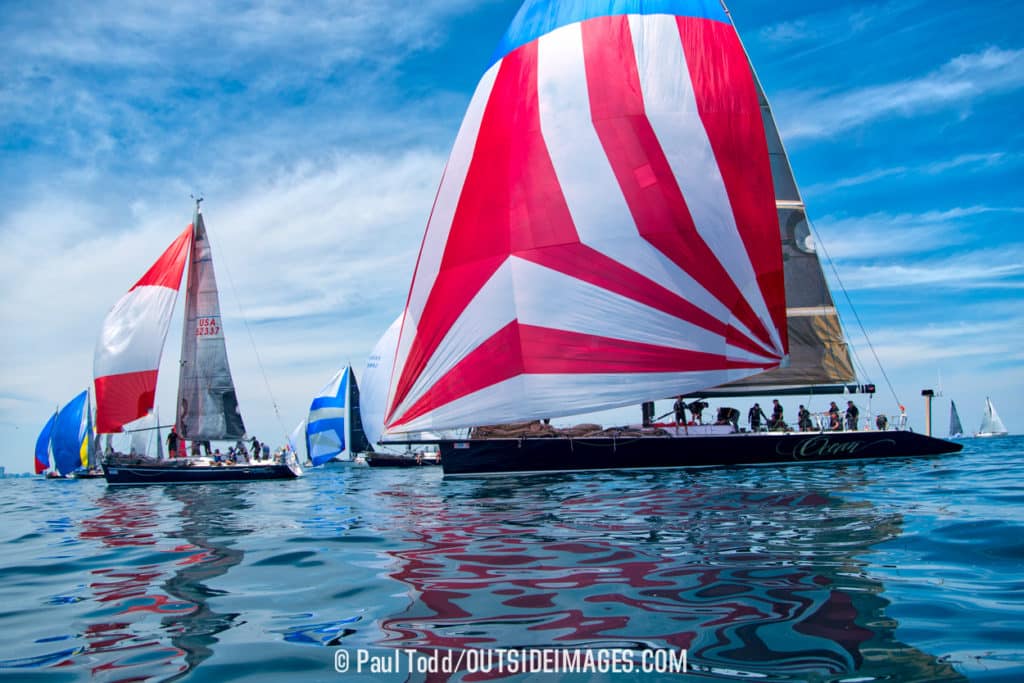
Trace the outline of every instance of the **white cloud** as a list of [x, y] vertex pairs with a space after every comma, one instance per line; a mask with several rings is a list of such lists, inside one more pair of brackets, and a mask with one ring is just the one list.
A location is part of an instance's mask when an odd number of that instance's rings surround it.
[[773, 98], [774, 110], [784, 139], [789, 141], [832, 137], [884, 117], [906, 117], [947, 107], [964, 107], [973, 100], [987, 95], [1014, 90], [1024, 86], [1024, 49], [1012, 50], [991, 47], [981, 52], [960, 55], [934, 71], [922, 77], [860, 88], [837, 93], [817, 92], [782, 93]]
[[1024, 208], [1002, 208], [982, 206], [972, 206], [914, 214], [910, 213], [896, 214], [878, 212], [864, 216], [842, 217], [826, 216], [814, 222], [817, 232], [823, 236], [828, 255], [837, 261], [880, 257], [891, 258], [909, 254], [926, 254], [971, 242], [975, 236], [963, 227], [971, 218], [994, 213], [1022, 214]]
[[[228, 196], [208, 196], [203, 213], [211, 236], [231, 361], [243, 406], [253, 407], [252, 424], [266, 432], [273, 423], [264, 371], [283, 410], [295, 414], [344, 359], [351, 359], [360, 373], [366, 354], [402, 307], [444, 158], [431, 152], [415, 151], [395, 156], [339, 155], [323, 166], [304, 164], [260, 184], [237, 188]], [[120, 213], [121, 223], [111, 226], [109, 208], [75, 197], [50, 194], [6, 215], [0, 225], [0, 266], [4, 271], [0, 318], [12, 326], [0, 348], [4, 358], [2, 422], [30, 425], [56, 401], [66, 400], [90, 382], [93, 345], [106, 312], [189, 222], [192, 212], [187, 200], [172, 207], [140, 201]], [[164, 355], [159, 402], [172, 406], [180, 322], [173, 322]]]
[[928, 286], [930, 291], [943, 290], [1007, 289], [1024, 291], [1024, 248], [1002, 248], [974, 252], [910, 263], [885, 263], [874, 265], [847, 265], [842, 268], [842, 281], [847, 290], [891, 289], [898, 290], [910, 287]]
[[1018, 158], [1003, 152], [983, 153], [961, 154], [951, 159], [910, 166], [903, 165], [887, 168], [882, 168], [829, 182], [812, 184], [802, 188], [802, 194], [806, 197], [823, 195], [837, 190], [865, 185], [888, 178], [901, 177], [912, 177], [916, 175], [925, 175], [936, 176], [952, 170], [962, 169], [971, 173], [995, 167], [1002, 164], [1015, 162]]

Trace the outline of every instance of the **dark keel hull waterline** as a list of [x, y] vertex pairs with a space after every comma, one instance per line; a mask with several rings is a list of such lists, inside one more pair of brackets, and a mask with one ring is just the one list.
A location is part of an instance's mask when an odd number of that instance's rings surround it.
[[565, 437], [499, 438], [440, 441], [441, 461], [445, 475], [481, 475], [520, 473], [671, 468], [691, 468], [799, 464], [803, 463], [944, 455], [961, 451], [961, 444], [906, 431], [851, 432], [801, 433], [751, 433], [712, 435], [569, 438]]
[[227, 482], [241, 482], [283, 479], [294, 479], [299, 475], [286, 464], [215, 466], [198, 465], [194, 466], [171, 465], [167, 466], [145, 465], [105, 465], [104, 472], [108, 485], [193, 484]]

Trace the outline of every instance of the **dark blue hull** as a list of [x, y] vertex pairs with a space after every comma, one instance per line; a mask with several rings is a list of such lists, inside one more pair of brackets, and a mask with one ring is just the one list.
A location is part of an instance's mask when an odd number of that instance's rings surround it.
[[292, 479], [298, 476], [288, 465], [282, 464], [220, 466], [192, 465], [147, 465], [104, 464], [104, 474], [109, 485], [189, 484], [228, 482], [239, 482], [282, 479]]
[[811, 462], [942, 455], [960, 451], [963, 445], [907, 431], [771, 433], [714, 435], [569, 438], [565, 437], [499, 438], [439, 441], [444, 475], [481, 475], [488, 474], [602, 470], [797, 464]]

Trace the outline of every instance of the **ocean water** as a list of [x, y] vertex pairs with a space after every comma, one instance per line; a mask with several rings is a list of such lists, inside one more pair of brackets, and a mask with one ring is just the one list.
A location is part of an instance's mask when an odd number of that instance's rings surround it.
[[[578, 474], [445, 480], [438, 468], [392, 471], [334, 465], [289, 482], [111, 489], [102, 481], [1, 480], [0, 494], [0, 680], [197, 681], [528, 680], [532, 674], [483, 667], [481, 652], [567, 650], [687, 653], [687, 674], [559, 670], [543, 680], [1024, 681], [1024, 438], [967, 440], [963, 453], [942, 458], [776, 468]], [[439, 654], [475, 653], [455, 672], [426, 672]], [[378, 669], [352, 676], [360, 656]], [[339, 655], [352, 667], [343, 675], [334, 668]]]

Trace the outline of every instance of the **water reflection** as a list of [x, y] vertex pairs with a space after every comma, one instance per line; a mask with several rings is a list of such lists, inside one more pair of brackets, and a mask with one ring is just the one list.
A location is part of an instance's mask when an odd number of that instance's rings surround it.
[[241, 537], [252, 532], [247, 525], [234, 524], [251, 505], [241, 498], [237, 485], [220, 486], [168, 487], [168, 495], [182, 504], [180, 535], [189, 542], [191, 555], [178, 563], [179, 568], [162, 586], [168, 594], [193, 605], [193, 609], [184, 615], [164, 617], [163, 624], [172, 635], [171, 643], [185, 652], [186, 667], [182, 675], [193, 670], [203, 661], [210, 657], [218, 634], [234, 626], [241, 614], [235, 613], [217, 613], [210, 608], [209, 599], [227, 592], [212, 588], [207, 584], [212, 580], [227, 573], [231, 568], [241, 563], [244, 553], [234, 547], [236, 540], [220, 540], [226, 535]]
[[413, 549], [392, 552], [400, 567], [391, 576], [409, 586], [414, 600], [405, 613], [383, 620], [387, 646], [420, 648], [531, 647], [687, 648], [691, 669], [727, 674], [799, 680], [815, 677], [875, 676], [914, 680], [958, 680], [961, 676], [947, 663], [895, 640], [895, 623], [885, 615], [884, 586], [865, 570], [872, 546], [900, 535], [901, 516], [882, 513], [867, 502], [850, 502], [835, 492], [860, 484], [861, 469], [831, 469], [822, 479], [793, 482], [767, 469], [744, 476], [703, 473], [563, 476], [444, 482], [438, 495], [420, 492], [390, 494]]
[[[82, 636], [87, 644], [75, 653], [74, 662], [89, 663], [91, 675], [118, 680], [135, 677], [174, 680], [188, 674], [211, 655], [217, 634], [231, 627], [239, 615], [215, 613], [209, 606], [209, 598], [222, 594], [206, 584], [240, 563], [244, 553], [233, 548], [234, 540], [220, 540], [226, 535], [243, 536], [251, 531], [230, 523], [233, 516], [247, 507], [233, 486], [210, 487], [170, 487], [148, 491], [110, 490], [98, 498], [99, 514], [84, 520], [80, 537], [119, 551], [117, 568], [94, 568], [89, 586], [100, 608], [85, 615], [90, 622]], [[123, 562], [125, 548], [149, 550], [133, 562]], [[167, 514], [167, 498], [181, 508], [173, 514]], [[185, 540], [167, 548], [167, 538]], [[154, 502], [154, 496], [166, 496], [165, 500]], [[159, 625], [150, 622], [153, 617], [159, 617]]]

